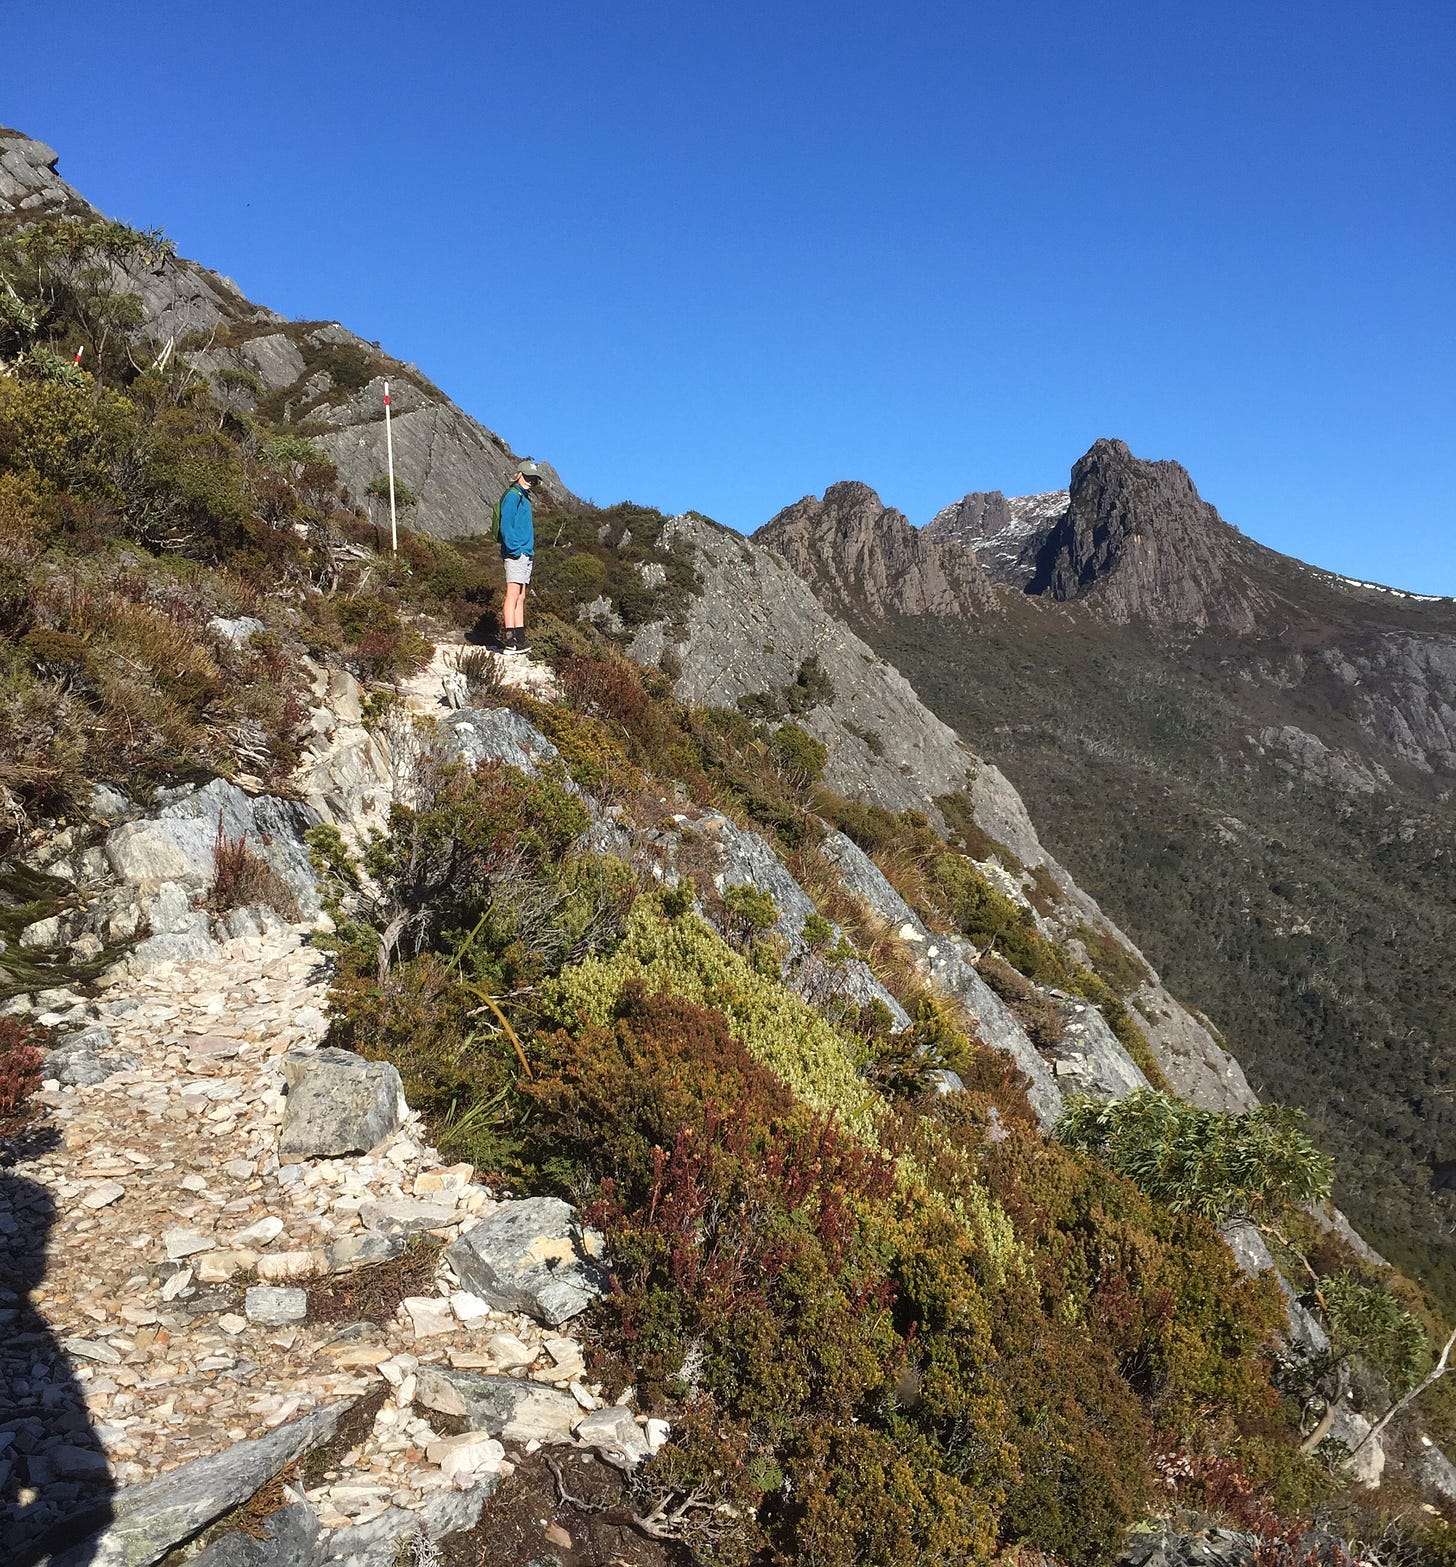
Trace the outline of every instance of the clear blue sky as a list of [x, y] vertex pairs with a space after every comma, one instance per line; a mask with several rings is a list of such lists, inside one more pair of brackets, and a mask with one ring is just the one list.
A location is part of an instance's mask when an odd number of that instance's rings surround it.
[[1120, 435], [1142, 456], [1177, 458], [1227, 518], [1264, 543], [1327, 567], [1425, 592], [1456, 593], [1452, 468], [1456, 452], [1456, 7], [1451, 0], [1144, 0], [959, 3], [472, 3], [173, 5], [87, 0], [46, 8], [0, 2], [9, 60], [0, 119], [56, 146], [63, 174], [112, 216], [166, 228], [183, 248], [286, 315], [336, 318], [420, 367], [518, 450], [550, 458], [580, 494], [702, 510], [744, 530], [839, 478], [862, 478], [918, 523], [968, 489], [1051, 490], [1097, 436]]

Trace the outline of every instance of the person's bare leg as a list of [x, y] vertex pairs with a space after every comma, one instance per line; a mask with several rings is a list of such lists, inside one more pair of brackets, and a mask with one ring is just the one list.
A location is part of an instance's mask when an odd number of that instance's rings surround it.
[[506, 583], [502, 615], [504, 625], [506, 629], [513, 629], [523, 625], [523, 614], [525, 590], [524, 585], [516, 583]]

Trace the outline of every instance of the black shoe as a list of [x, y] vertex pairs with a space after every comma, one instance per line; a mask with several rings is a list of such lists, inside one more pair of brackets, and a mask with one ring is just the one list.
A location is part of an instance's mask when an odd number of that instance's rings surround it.
[[517, 654], [528, 654], [531, 650], [523, 627], [514, 628], [511, 651]]

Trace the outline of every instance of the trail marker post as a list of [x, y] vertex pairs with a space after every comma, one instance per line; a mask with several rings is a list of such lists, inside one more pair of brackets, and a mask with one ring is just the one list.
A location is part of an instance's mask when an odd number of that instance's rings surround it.
[[386, 434], [392, 553], [397, 554], [397, 525], [393, 449], [392, 444], [391, 403], [389, 392], [389, 382], [384, 382], [384, 403]]
[[81, 362], [84, 351], [84, 344], [77, 348], [73, 361], [74, 365], [79, 366]]

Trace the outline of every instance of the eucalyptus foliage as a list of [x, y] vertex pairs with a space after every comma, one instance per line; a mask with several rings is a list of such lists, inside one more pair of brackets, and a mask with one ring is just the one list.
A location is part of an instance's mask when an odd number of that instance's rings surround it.
[[1121, 1100], [1101, 1103], [1086, 1099], [1072, 1101], [1057, 1124], [1056, 1133], [1066, 1145], [1092, 1154], [1174, 1212], [1195, 1212], [1216, 1223], [1234, 1217], [1256, 1218], [1277, 1212], [1285, 1203], [1323, 1199], [1329, 1193], [1333, 1171], [1332, 1161], [1312, 1144], [1305, 1132], [1300, 1111], [1271, 1104], [1238, 1115], [1200, 1109], [1155, 1090], [1143, 1090]]

